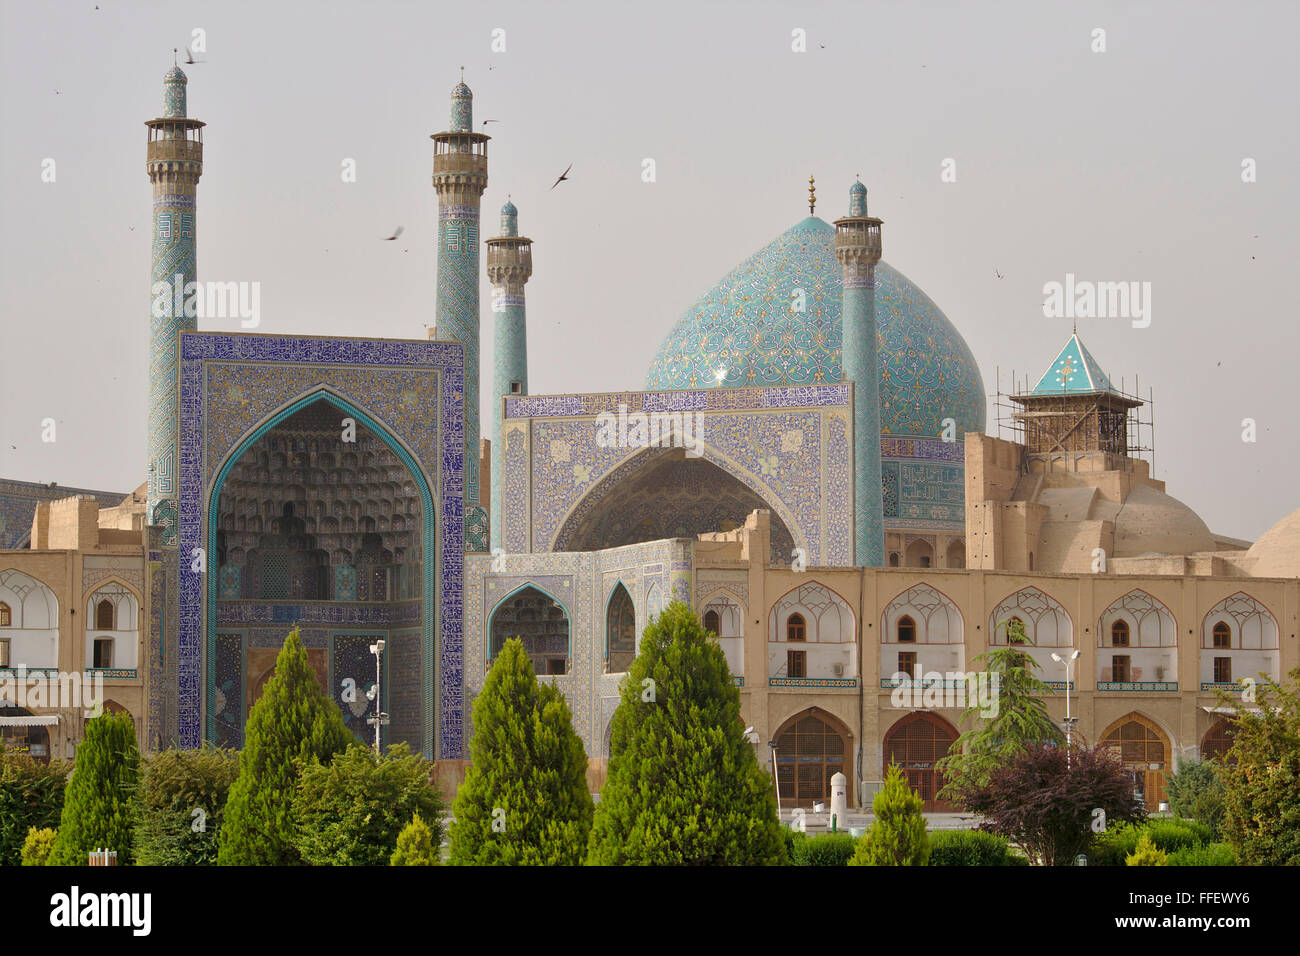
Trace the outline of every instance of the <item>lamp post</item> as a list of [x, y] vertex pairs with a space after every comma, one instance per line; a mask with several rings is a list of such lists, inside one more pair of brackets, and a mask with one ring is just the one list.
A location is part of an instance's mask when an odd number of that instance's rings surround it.
[[1067, 748], [1067, 769], [1069, 769], [1071, 756], [1070, 751], [1072, 743], [1072, 729], [1074, 721], [1071, 715], [1070, 696], [1071, 672], [1073, 666], [1079, 657], [1081, 652], [1075, 649], [1068, 659], [1064, 659], [1054, 652], [1050, 656], [1056, 662], [1064, 666], [1066, 675], [1065, 685], [1066, 697], [1066, 712], [1065, 725]]
[[769, 741], [769, 747], [771, 751], [772, 759], [772, 767], [775, 784], [778, 807], [778, 821], [780, 817], [781, 807], [781, 803], [779, 783], [779, 769], [777, 763], [777, 745], [775, 741]]
[[375, 684], [369, 696], [373, 695], [373, 699], [375, 703], [375, 715], [367, 719], [367, 723], [373, 724], [375, 730], [374, 748], [377, 756], [381, 756], [381, 727], [389, 723], [389, 718], [387, 714], [381, 711], [381, 695], [380, 691], [381, 673], [381, 657], [386, 642], [381, 638], [369, 646], [370, 652], [376, 656], [376, 679]]

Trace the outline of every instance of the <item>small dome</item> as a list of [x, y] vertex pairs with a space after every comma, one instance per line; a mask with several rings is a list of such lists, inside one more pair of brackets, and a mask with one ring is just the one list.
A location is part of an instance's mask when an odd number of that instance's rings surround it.
[[860, 195], [866, 195], [867, 190], [864, 184], [859, 181], [856, 181], [850, 188], [850, 192], [851, 196]]
[[[645, 388], [650, 391], [735, 386], [790, 386], [841, 382], [842, 284], [840, 267], [835, 257], [833, 227], [819, 218], [808, 217], [781, 235], [721, 279], [684, 314], [664, 341], [648, 370]], [[882, 260], [875, 273], [882, 433], [939, 438], [945, 417], [955, 420], [957, 434], [984, 430], [986, 402], [981, 375], [969, 347], [947, 317], [921, 289]], [[727, 370], [719, 384], [718, 371]]]
[[1115, 557], [1133, 557], [1153, 554], [1180, 555], [1217, 550], [1214, 536], [1201, 518], [1186, 504], [1148, 485], [1139, 485], [1132, 490], [1113, 518], [1115, 529]]
[[452, 95], [455, 96], [472, 96], [472, 92], [465, 82], [462, 80], [453, 88]]
[[179, 67], [174, 65], [165, 75], [165, 82], [179, 81], [183, 83], [187, 83], [187, 76]]
[[501, 216], [517, 216], [517, 209], [511, 201], [507, 199], [507, 202], [501, 207]]
[[1254, 559], [1249, 571], [1255, 577], [1300, 577], [1300, 509], [1297, 509], [1279, 521], [1257, 540], [1247, 553], [1247, 557]]

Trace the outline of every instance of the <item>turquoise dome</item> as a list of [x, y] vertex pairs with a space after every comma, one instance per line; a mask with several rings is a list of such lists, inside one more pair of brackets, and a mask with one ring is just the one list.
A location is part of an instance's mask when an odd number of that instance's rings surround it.
[[[822, 219], [809, 216], [735, 268], [686, 311], [665, 340], [647, 372], [646, 390], [669, 390], [721, 386], [768, 386], [837, 383], [841, 381], [841, 274], [834, 252], [834, 229]], [[882, 261], [875, 272], [880, 371], [881, 427], [884, 434], [938, 437], [945, 417], [955, 419], [958, 434], [984, 431], [986, 412], [984, 388], [978, 366], [964, 339], [930, 298], [902, 274]], [[794, 311], [794, 289], [804, 290], [804, 312]], [[719, 382], [717, 372], [725, 368], [726, 376]]]

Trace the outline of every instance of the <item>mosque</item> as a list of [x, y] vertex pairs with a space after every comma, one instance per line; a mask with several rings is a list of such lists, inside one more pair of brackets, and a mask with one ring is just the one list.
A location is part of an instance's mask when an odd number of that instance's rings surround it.
[[[889, 761], [899, 762], [932, 811], [943, 809], [934, 764], [957, 739], [962, 709], [946, 695], [1018, 618], [1053, 693], [1048, 709], [1087, 739], [1115, 744], [1148, 803], [1164, 800], [1164, 775], [1178, 757], [1221, 752], [1232, 732], [1215, 692], [1251, 696], [1251, 680], [1276, 680], [1300, 662], [1300, 510], [1253, 543], [1214, 534], [1134, 453], [1135, 397], [1119, 391], [1075, 333], [1016, 402], [1016, 441], [985, 434], [986, 383], [959, 331], [923, 290], [882, 259], [883, 221], [869, 213], [866, 187], [852, 183], [844, 216], [823, 221], [810, 183], [808, 214], [721, 278], [671, 326], [638, 391], [535, 396], [528, 388], [526, 293], [533, 253], [513, 203], [502, 208], [496, 237], [480, 236], [489, 137], [475, 131], [469, 87], [453, 88], [449, 129], [433, 134], [433, 185], [438, 205], [436, 324], [428, 339], [398, 340], [205, 332], [182, 310], [151, 310], [147, 483], [131, 494], [2, 481], [0, 486], [0, 679], [80, 672], [103, 680], [103, 707], [130, 712], [144, 747], [242, 745], [244, 724], [290, 627], [298, 624], [314, 669], [360, 739], [371, 740], [365, 691], [374, 686], [379, 639], [384, 742], [405, 741], [434, 761], [449, 787], [464, 775], [473, 700], [505, 639], [521, 636], [538, 673], [565, 693], [589, 756], [592, 790], [602, 785], [620, 684], [646, 625], [672, 599], [687, 602], [720, 642], [761, 762], [774, 769], [784, 807], [825, 799], [834, 772], [849, 777], [851, 805], [868, 803]], [[205, 124], [188, 116], [184, 72], [166, 73], [162, 116], [148, 121], [147, 170], [153, 189], [152, 289], [197, 283], [197, 202]], [[0, 712], [5, 740], [42, 755], [71, 756], [84, 730], [84, 711], [54, 700]], [[480, 372], [483, 257], [496, 356], [490, 376]], [[479, 388], [491, 388], [492, 420], [481, 437]]]

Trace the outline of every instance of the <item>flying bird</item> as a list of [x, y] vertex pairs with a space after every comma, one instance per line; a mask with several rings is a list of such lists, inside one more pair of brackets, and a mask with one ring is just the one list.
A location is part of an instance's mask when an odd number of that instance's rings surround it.
[[383, 237], [381, 241], [392, 241], [397, 239], [402, 234], [404, 227], [398, 225], [393, 234], [388, 237]]
[[556, 181], [551, 188], [553, 189], [560, 184], [559, 183], [567, 180], [567, 176], [568, 172], [572, 169], [572, 164], [571, 162], [564, 172]]
[[1004, 275], [998, 271], [995, 266], [995, 275], [1000, 279], [1004, 277]]
[[192, 50], [187, 45], [187, 58], [186, 62], [191, 65], [198, 63], [207, 62], [204, 60], [195, 60], [192, 56]]
[[500, 120], [492, 119], [484, 119], [481, 124], [485, 126], [489, 123], [496, 123]]

